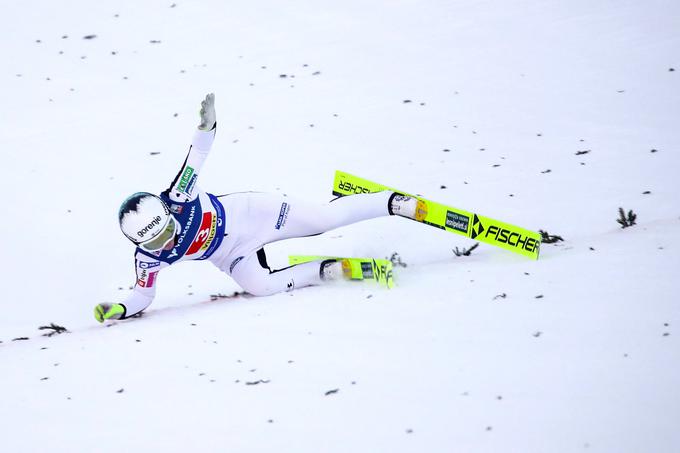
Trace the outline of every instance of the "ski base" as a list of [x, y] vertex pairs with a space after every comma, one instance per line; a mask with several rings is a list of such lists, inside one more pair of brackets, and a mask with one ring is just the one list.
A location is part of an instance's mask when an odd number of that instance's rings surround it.
[[540, 251], [541, 239], [540, 233], [487, 217], [432, 201], [340, 171], [336, 171], [333, 190], [333, 194], [337, 196], [344, 196], [365, 193], [370, 193], [388, 190], [416, 198], [425, 204], [426, 209], [419, 211], [416, 221], [505, 249], [533, 259], [538, 259]]
[[383, 286], [390, 288], [394, 287], [393, 274], [393, 267], [392, 262], [386, 259], [364, 258], [354, 258], [327, 256], [299, 255], [289, 256], [289, 265], [294, 265], [314, 261], [321, 261], [329, 259], [344, 260], [349, 264], [349, 269], [348, 276], [353, 280], [373, 280]]

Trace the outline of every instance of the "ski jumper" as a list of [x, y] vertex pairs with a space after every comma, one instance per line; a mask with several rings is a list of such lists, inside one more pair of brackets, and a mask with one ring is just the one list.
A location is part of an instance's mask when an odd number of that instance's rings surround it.
[[168, 206], [180, 228], [172, 249], [150, 252], [138, 247], [135, 252], [136, 283], [128, 297], [120, 303], [125, 307], [124, 319], [145, 310], [154, 300], [159, 272], [164, 268], [179, 261], [194, 260], [208, 260], [230, 276], [246, 291], [254, 295], [267, 295], [322, 283], [319, 262], [310, 262], [276, 270], [269, 269], [263, 246], [279, 240], [320, 234], [329, 230], [371, 218], [389, 215], [388, 206], [392, 192], [361, 194], [334, 200], [330, 203], [318, 205], [277, 194], [247, 192], [216, 196], [205, 192], [197, 186], [198, 176], [212, 146], [216, 131], [216, 126], [210, 131], [196, 130], [185, 162], [169, 188], [159, 196]]

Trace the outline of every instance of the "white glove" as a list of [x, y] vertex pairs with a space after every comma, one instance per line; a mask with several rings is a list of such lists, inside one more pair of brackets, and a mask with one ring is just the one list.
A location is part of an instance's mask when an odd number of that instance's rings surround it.
[[200, 113], [201, 121], [198, 127], [198, 129], [205, 131], [210, 131], [215, 127], [216, 119], [216, 115], [214, 107], [214, 103], [215, 97], [214, 92], [206, 95], [205, 99], [201, 103], [201, 108]]

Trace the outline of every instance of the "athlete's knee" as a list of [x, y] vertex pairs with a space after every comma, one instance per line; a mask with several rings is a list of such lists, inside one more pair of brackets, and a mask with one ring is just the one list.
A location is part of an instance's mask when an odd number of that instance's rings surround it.
[[236, 282], [240, 286], [248, 293], [257, 296], [265, 296], [275, 294], [292, 288], [287, 285], [279, 279], [274, 277], [272, 273], [258, 264], [249, 262], [241, 269], [237, 269], [232, 273], [232, 277]]

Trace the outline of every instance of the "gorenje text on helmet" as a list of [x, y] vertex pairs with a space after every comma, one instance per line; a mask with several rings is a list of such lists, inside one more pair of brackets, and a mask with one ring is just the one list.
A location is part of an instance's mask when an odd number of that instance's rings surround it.
[[148, 225], [141, 230], [136, 233], [139, 235], [142, 239], [146, 233], [155, 226], [159, 225], [161, 220], [161, 216], [156, 216]]

